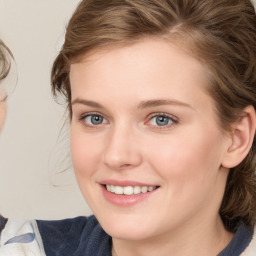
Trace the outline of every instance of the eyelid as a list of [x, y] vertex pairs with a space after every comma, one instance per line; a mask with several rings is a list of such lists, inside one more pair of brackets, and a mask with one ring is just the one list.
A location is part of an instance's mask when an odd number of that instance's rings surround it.
[[103, 117], [104, 119], [108, 119], [108, 118], [104, 116], [106, 115], [102, 115], [104, 114], [97, 112], [94, 111], [90, 112], [86, 112], [82, 114], [79, 115], [79, 120], [81, 120], [88, 116], [93, 115], [95, 115]]
[[[154, 127], [156, 129], [167, 129], [174, 126], [175, 125], [179, 122], [179, 119], [177, 117], [170, 114], [169, 114], [162, 112], [154, 112], [156, 113], [152, 113], [147, 117], [147, 121], [144, 123], [151, 126], [152, 127]], [[164, 126], [157, 126], [151, 125], [149, 123], [152, 118], [157, 117], [157, 116], [161, 116], [165, 117], [170, 118], [170, 120], [174, 123]]]
[[[105, 125], [109, 123], [109, 121], [107, 117], [104, 117], [106, 116], [98, 112], [87, 112], [82, 114], [81, 114], [78, 119], [81, 123], [87, 127], [94, 128], [99, 128], [103, 125]], [[107, 121], [108, 122], [101, 123], [103, 124], [95, 125], [91, 125], [85, 122], [84, 119], [89, 116], [93, 116], [93, 115], [97, 116], [101, 116], [103, 119]]]

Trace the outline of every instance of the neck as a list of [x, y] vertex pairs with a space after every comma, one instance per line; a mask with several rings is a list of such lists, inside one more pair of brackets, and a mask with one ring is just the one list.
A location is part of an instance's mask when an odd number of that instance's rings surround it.
[[212, 226], [208, 225], [204, 225], [207, 223], [201, 223], [192, 229], [191, 230], [191, 226], [185, 229], [184, 227], [180, 227], [176, 230], [160, 236], [153, 237], [139, 241], [130, 241], [118, 239], [113, 238], [112, 256], [151, 256], [155, 255], [162, 256], [170, 256], [170, 252], [172, 256], [203, 256], [207, 255], [211, 256], [215, 256], [221, 252], [228, 244], [231, 240], [234, 235], [225, 230], [224, 226], [219, 216]]

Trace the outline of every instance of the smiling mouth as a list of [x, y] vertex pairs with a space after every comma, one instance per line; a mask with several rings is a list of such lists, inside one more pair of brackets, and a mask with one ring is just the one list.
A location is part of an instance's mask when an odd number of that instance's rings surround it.
[[114, 194], [121, 195], [129, 195], [144, 194], [155, 190], [160, 186], [124, 186], [126, 187], [121, 186], [109, 185], [104, 185], [107, 191], [108, 191]]

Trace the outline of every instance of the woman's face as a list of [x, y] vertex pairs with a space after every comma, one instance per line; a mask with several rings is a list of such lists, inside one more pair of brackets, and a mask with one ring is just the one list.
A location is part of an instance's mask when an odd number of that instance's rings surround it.
[[97, 51], [84, 58], [82, 62], [71, 65], [70, 77], [72, 93], [71, 150], [75, 173], [81, 192], [104, 229], [113, 237], [133, 240], [150, 238], [173, 233], [193, 226], [212, 225], [219, 219], [218, 212], [224, 191], [228, 170], [222, 167], [222, 162], [225, 157], [230, 140], [218, 126], [213, 99], [206, 93], [207, 79], [207, 70], [201, 63], [178, 48], [165, 41], [153, 39], [148, 39], [128, 46]]

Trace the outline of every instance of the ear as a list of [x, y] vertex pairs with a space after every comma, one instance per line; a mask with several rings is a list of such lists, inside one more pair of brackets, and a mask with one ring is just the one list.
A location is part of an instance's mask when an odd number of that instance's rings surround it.
[[240, 164], [247, 155], [250, 150], [251, 149], [255, 134], [256, 128], [256, 115], [255, 110], [253, 106], [249, 106], [244, 109], [244, 114], [237, 122], [232, 125], [231, 138], [231, 139], [227, 148], [227, 151], [222, 162], [222, 166], [228, 168], [232, 168]]

